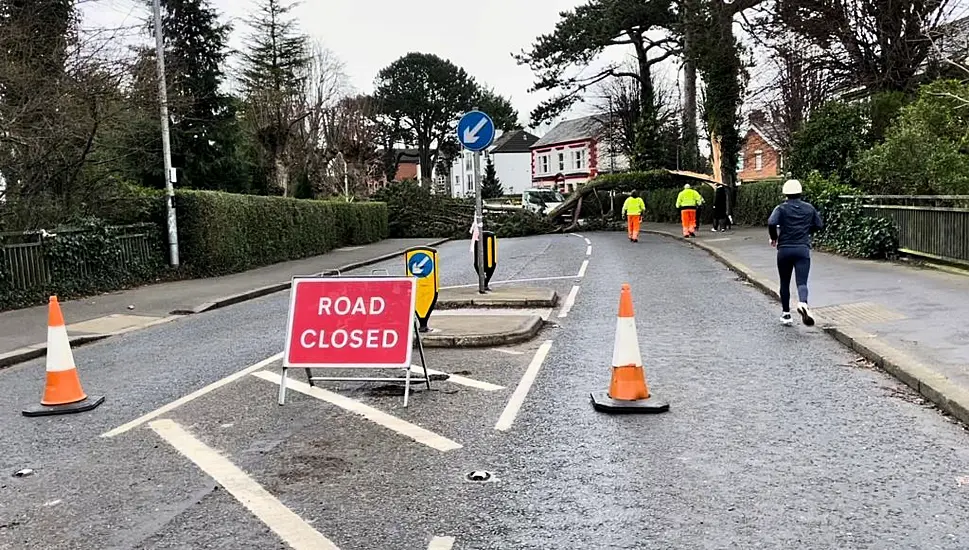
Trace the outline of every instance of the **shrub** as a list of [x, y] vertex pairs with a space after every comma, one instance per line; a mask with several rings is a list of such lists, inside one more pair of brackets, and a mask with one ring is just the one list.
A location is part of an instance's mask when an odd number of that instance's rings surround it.
[[795, 176], [805, 178], [811, 171], [818, 170], [823, 177], [837, 176], [840, 181], [850, 181], [852, 164], [869, 144], [867, 111], [865, 106], [832, 101], [826, 104], [812, 114], [806, 124], [794, 136], [790, 159], [790, 169]]
[[817, 208], [824, 224], [824, 229], [815, 237], [815, 243], [819, 248], [851, 257], [871, 259], [882, 259], [891, 258], [896, 255], [898, 246], [897, 229], [892, 221], [886, 218], [867, 216], [862, 208], [861, 198], [840, 198], [846, 196], [859, 195], [858, 190], [840, 183], [836, 179], [826, 180], [817, 173], [812, 173], [805, 184], [805, 199]]
[[165, 266], [162, 240], [154, 225], [148, 224], [142, 227], [131, 228], [145, 235], [152, 253], [145, 259], [126, 254], [122, 237], [127, 228], [108, 226], [100, 219], [88, 218], [70, 227], [59, 228], [42, 242], [43, 258], [49, 271], [51, 282], [47, 285], [26, 290], [14, 289], [4, 255], [0, 253], [0, 309], [9, 309], [43, 303], [49, 295], [56, 295], [65, 299], [69, 299], [117, 290], [155, 280], [165, 272]]
[[854, 175], [869, 192], [884, 194], [958, 194], [969, 193], [969, 141], [966, 136], [966, 129], [969, 125], [969, 115], [965, 106], [969, 98], [969, 85], [956, 81], [940, 81], [923, 86], [918, 101], [904, 108], [887, 131], [885, 141], [864, 154], [855, 167]]
[[341, 246], [372, 243], [385, 238], [388, 232], [388, 213], [386, 205], [379, 203], [349, 203], [244, 195], [207, 191], [180, 191], [176, 193], [179, 224], [179, 241], [186, 270], [196, 276], [212, 276], [232, 273], [280, 262], [322, 254]]
[[735, 224], [750, 225], [765, 225], [772, 211], [783, 199], [781, 182], [773, 180], [745, 183], [737, 189], [737, 199], [733, 214]]
[[[676, 201], [678, 194], [682, 191], [682, 187], [668, 189], [659, 189], [646, 193], [645, 200], [647, 207], [646, 220], [659, 223], [680, 223], [681, 217], [680, 212], [676, 207]], [[714, 196], [714, 191], [711, 186], [704, 184], [692, 186], [703, 196], [705, 204], [700, 210], [701, 224], [712, 224], [712, 208]]]

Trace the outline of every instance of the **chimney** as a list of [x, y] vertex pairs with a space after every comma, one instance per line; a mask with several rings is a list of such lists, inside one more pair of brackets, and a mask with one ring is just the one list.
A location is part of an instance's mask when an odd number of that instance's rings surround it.
[[767, 126], [767, 118], [764, 110], [757, 109], [750, 112], [748, 121], [751, 125], [763, 128]]

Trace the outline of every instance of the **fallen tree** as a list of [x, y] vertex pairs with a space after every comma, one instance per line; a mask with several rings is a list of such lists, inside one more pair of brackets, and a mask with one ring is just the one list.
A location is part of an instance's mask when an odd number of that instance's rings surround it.
[[[564, 213], [570, 213], [568, 224], [560, 224], [558, 230], [562, 232], [572, 231], [577, 227], [580, 219], [594, 218], [607, 219], [614, 218], [621, 208], [616, 199], [635, 190], [647, 193], [658, 190], [675, 189], [686, 183], [712, 186], [714, 182], [713, 176], [685, 171], [656, 170], [645, 172], [631, 172], [601, 175], [577, 189], [561, 204], [547, 213], [547, 217], [551, 220], [559, 219]], [[603, 193], [608, 195], [608, 210], [603, 200]]]

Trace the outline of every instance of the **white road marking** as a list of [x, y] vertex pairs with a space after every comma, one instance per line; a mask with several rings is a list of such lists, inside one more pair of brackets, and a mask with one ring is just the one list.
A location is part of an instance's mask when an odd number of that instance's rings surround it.
[[[422, 444], [443, 452], [460, 449], [462, 445], [430, 431], [357, 401], [338, 394], [297, 380], [290, 379], [286, 381], [288, 388], [332, 404], [363, 417], [379, 425], [408, 437]], [[275, 372], [261, 371], [252, 374], [256, 377], [277, 384], [281, 383], [281, 375]]]
[[588, 246], [587, 247], [586, 254], [587, 256], [591, 256], [592, 252], [592, 246], [590, 245]]
[[255, 516], [266, 525], [294, 550], [339, 550], [336, 545], [317, 531], [262, 487], [237, 466], [214, 450], [203, 443], [175, 422], [168, 419], [152, 421], [148, 426], [179, 452], [186, 457], [223, 487]]
[[519, 351], [500, 348], [492, 348], [492, 351], [494, 351], [511, 355], [524, 355], [524, 352]]
[[[457, 384], [487, 391], [496, 391], [504, 389], [505, 387], [481, 381], [428, 368], [427, 371], [430, 375], [446, 375], [450, 378], [446, 381]], [[418, 365], [411, 365], [411, 372], [423, 375], [425, 371]]]
[[[557, 280], [574, 279], [577, 277], [573, 275], [574, 276], [559, 276], [532, 278], [497, 281], [491, 281], [489, 285], [512, 284], [530, 282], [548, 281]], [[473, 284], [469, 284], [441, 287], [440, 290], [468, 288], [477, 288], [479, 284], [475, 283]]]
[[584, 240], [587, 245], [591, 245], [592, 243], [590, 239], [586, 238], [584, 238]]
[[576, 233], [570, 233], [570, 235], [580, 238], [586, 239], [585, 238], [583, 235]]
[[717, 239], [713, 239], [705, 240], [705, 242], [719, 242], [732, 240], [729, 238], [715, 238]]
[[251, 373], [266, 367], [282, 358], [283, 352], [261, 361], [236, 373], [215, 382], [138, 418], [102, 434], [101, 437], [113, 437], [122, 434], [175, 409], [195, 399], [242, 378]]
[[558, 315], [558, 318], [565, 318], [568, 314], [574, 305], [580, 286], [574, 285], [571, 290], [569, 294], [568, 294]]
[[540, 346], [532, 360], [495, 426], [495, 429], [501, 431], [508, 431], [511, 427], [529, 391], [536, 378], [538, 373], [552, 346], [552, 340], [547, 340]]
[[589, 260], [587, 259], [583, 261], [583, 262], [577, 275], [578, 278], [582, 278], [584, 277], [589, 264]]
[[427, 550], [451, 550], [455, 542], [455, 537], [445, 537], [435, 536], [430, 542]]

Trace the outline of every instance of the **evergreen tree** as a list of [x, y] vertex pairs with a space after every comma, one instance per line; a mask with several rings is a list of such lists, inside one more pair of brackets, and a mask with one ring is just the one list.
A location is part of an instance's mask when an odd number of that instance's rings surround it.
[[301, 104], [308, 69], [311, 59], [306, 36], [298, 31], [295, 20], [288, 16], [294, 5], [281, 0], [260, 0], [257, 10], [249, 22], [252, 30], [247, 43], [248, 51], [243, 54], [242, 82], [246, 90], [246, 109], [251, 128], [262, 155], [263, 167], [268, 176], [271, 193], [290, 195], [290, 180], [287, 153], [303, 108]]
[[166, 67], [172, 122], [171, 128], [173, 155], [184, 172], [183, 185], [195, 188], [205, 188], [239, 192], [248, 190], [248, 171], [243, 154], [242, 136], [233, 99], [219, 91], [225, 77], [225, 63], [228, 56], [227, 42], [231, 31], [230, 25], [220, 22], [217, 11], [209, 5], [209, 0], [162, 0], [163, 14], [162, 22], [166, 48]]
[[494, 199], [502, 197], [504, 194], [503, 186], [497, 176], [493, 161], [490, 157], [486, 162], [485, 171], [481, 185], [482, 199]]

